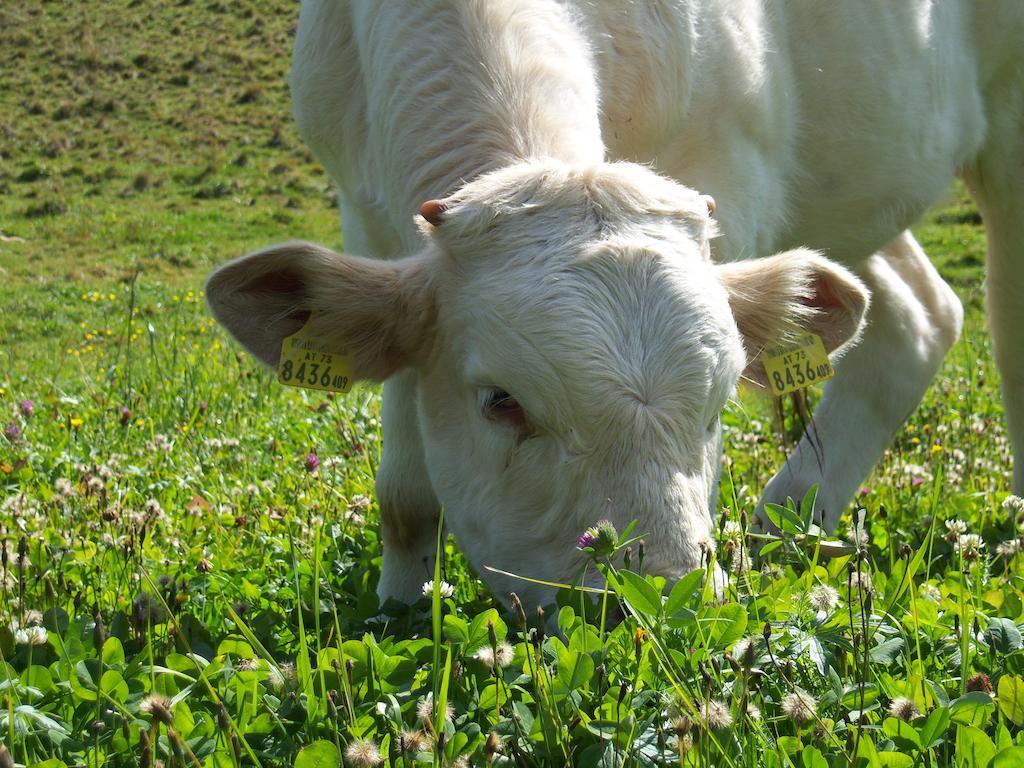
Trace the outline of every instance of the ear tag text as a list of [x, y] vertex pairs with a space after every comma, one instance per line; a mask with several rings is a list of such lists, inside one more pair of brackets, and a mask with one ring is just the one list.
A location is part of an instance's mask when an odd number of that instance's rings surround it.
[[316, 335], [310, 330], [313, 316], [299, 331], [283, 339], [280, 358], [277, 370], [279, 383], [288, 386], [343, 393], [352, 389], [353, 380], [351, 360], [346, 352], [337, 350], [324, 338]]
[[810, 386], [833, 377], [835, 373], [820, 337], [811, 333], [804, 333], [797, 336], [792, 342], [783, 347], [768, 348], [762, 354], [762, 362], [766, 371], [771, 392], [778, 397]]

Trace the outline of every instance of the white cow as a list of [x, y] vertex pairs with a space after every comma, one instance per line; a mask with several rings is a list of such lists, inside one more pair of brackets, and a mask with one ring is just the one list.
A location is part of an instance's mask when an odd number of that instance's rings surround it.
[[[470, 562], [546, 579], [566, 579], [577, 568], [576, 535], [599, 518], [640, 521], [651, 570], [673, 578], [697, 566], [715, 509], [720, 457], [719, 415], [741, 375], [763, 378], [757, 353], [797, 327], [811, 328], [844, 355], [814, 417], [815, 428], [764, 492], [769, 500], [798, 497], [813, 483], [831, 526], [926, 387], [961, 329], [962, 307], [906, 229], [962, 174], [984, 215], [989, 237], [989, 306], [1011, 435], [1018, 458], [1013, 487], [1024, 492], [1024, 269], [1024, 183], [1024, 8], [1018, 0], [865, 0], [829, 4], [814, 0], [308, 0], [302, 4], [291, 82], [299, 130], [338, 183], [347, 251], [381, 260], [336, 254], [305, 242], [276, 246], [228, 264], [211, 276], [207, 296], [218, 319], [261, 360], [274, 365], [283, 339], [313, 317], [314, 331], [351, 350], [356, 377], [384, 381], [384, 453], [377, 482], [385, 552], [379, 595], [412, 600], [430, 573], [438, 506]], [[536, 602], [551, 597], [545, 589], [481, 571], [499, 594], [514, 588]]]

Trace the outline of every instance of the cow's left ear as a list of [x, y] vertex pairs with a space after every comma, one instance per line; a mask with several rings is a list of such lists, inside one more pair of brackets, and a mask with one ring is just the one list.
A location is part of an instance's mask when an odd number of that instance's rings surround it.
[[311, 243], [293, 242], [271, 247], [235, 260], [216, 270], [207, 281], [206, 298], [216, 319], [257, 358], [275, 368], [279, 362], [282, 340], [303, 328], [335, 349], [349, 353], [354, 379], [384, 380], [403, 368], [416, 365], [431, 344], [435, 318], [431, 255], [425, 254], [395, 261], [375, 260], [339, 254]]
[[810, 250], [796, 248], [770, 257], [719, 265], [717, 273], [728, 294], [730, 305], [748, 357], [744, 377], [764, 386], [767, 379], [759, 357], [765, 348], [782, 343], [790, 336], [801, 331], [809, 331], [821, 337], [827, 353], [839, 352], [859, 335], [869, 303], [869, 292], [852, 272]]

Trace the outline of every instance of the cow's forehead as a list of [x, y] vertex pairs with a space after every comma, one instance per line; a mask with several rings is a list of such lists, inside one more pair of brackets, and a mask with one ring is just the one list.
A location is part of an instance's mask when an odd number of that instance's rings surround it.
[[443, 224], [428, 230], [445, 252], [468, 261], [536, 257], [547, 247], [583, 249], [591, 243], [616, 237], [648, 237], [675, 243], [682, 248], [697, 242], [698, 247], [717, 234], [704, 199], [697, 192], [662, 177], [642, 166], [620, 162], [580, 169], [549, 161], [532, 161], [488, 174], [474, 181], [449, 198]]
[[598, 248], [546, 270], [533, 265], [507, 265], [473, 281], [466, 289], [458, 314], [453, 320], [465, 342], [466, 378], [478, 384], [505, 387], [537, 409], [550, 409], [546, 417], [554, 421], [585, 420], [589, 423], [614, 421], [618, 414], [631, 423], [638, 409], [656, 417], [671, 413], [671, 419], [704, 423], [708, 407], [720, 406], [742, 367], [742, 351], [723, 288], [716, 281], [711, 266], [700, 259], [681, 259], [650, 246], [629, 248], [621, 246]]

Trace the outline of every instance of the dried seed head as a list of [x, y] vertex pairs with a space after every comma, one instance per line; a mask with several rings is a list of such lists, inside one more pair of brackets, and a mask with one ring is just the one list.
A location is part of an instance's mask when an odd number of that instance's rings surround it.
[[511, 645], [506, 642], [500, 642], [494, 650], [494, 655], [495, 663], [498, 668], [504, 668], [510, 665], [514, 657], [514, 650]]
[[433, 742], [430, 736], [422, 730], [409, 731], [404, 729], [399, 736], [400, 751], [408, 755], [414, 755], [431, 750]]
[[383, 759], [380, 752], [379, 746], [373, 741], [364, 739], [350, 742], [345, 749], [345, 758], [347, 763], [357, 768], [375, 768], [383, 763]]
[[829, 614], [835, 610], [839, 603], [839, 593], [833, 587], [824, 584], [820, 584], [811, 589], [808, 595], [809, 601], [814, 610], [822, 613]]
[[805, 691], [798, 689], [785, 696], [781, 704], [783, 712], [799, 726], [815, 717], [817, 710], [817, 703], [813, 696]]
[[503, 753], [503, 745], [498, 733], [492, 730], [488, 735], [485, 743], [484, 750], [485, 754], [491, 756]]
[[[422, 723], [432, 725], [434, 712], [433, 693], [427, 693], [427, 695], [418, 701], [416, 708], [417, 717]], [[454, 717], [454, 708], [450, 702], [446, 702], [444, 717], [445, 721], [451, 721]]]
[[985, 673], [976, 673], [967, 681], [966, 688], [967, 691], [978, 691], [991, 694], [993, 690], [990, 678]]
[[689, 734], [692, 726], [690, 718], [687, 715], [683, 714], [672, 720], [672, 727], [676, 735], [680, 739]]
[[732, 725], [732, 717], [728, 707], [724, 702], [717, 700], [709, 700], [702, 703], [700, 709], [700, 713], [710, 730], [722, 730]]
[[909, 722], [920, 716], [920, 713], [912, 699], [904, 697], [898, 697], [891, 700], [888, 711], [890, 715], [900, 720]]
[[733, 655], [739, 659], [744, 667], [748, 669], [752, 668], [756, 660], [758, 638], [755, 636], [747, 636], [736, 642], [733, 648]]
[[171, 703], [169, 699], [162, 695], [154, 693], [143, 699], [140, 705], [140, 711], [150, 715], [156, 721], [168, 726], [173, 725], [173, 717], [171, 713]]

